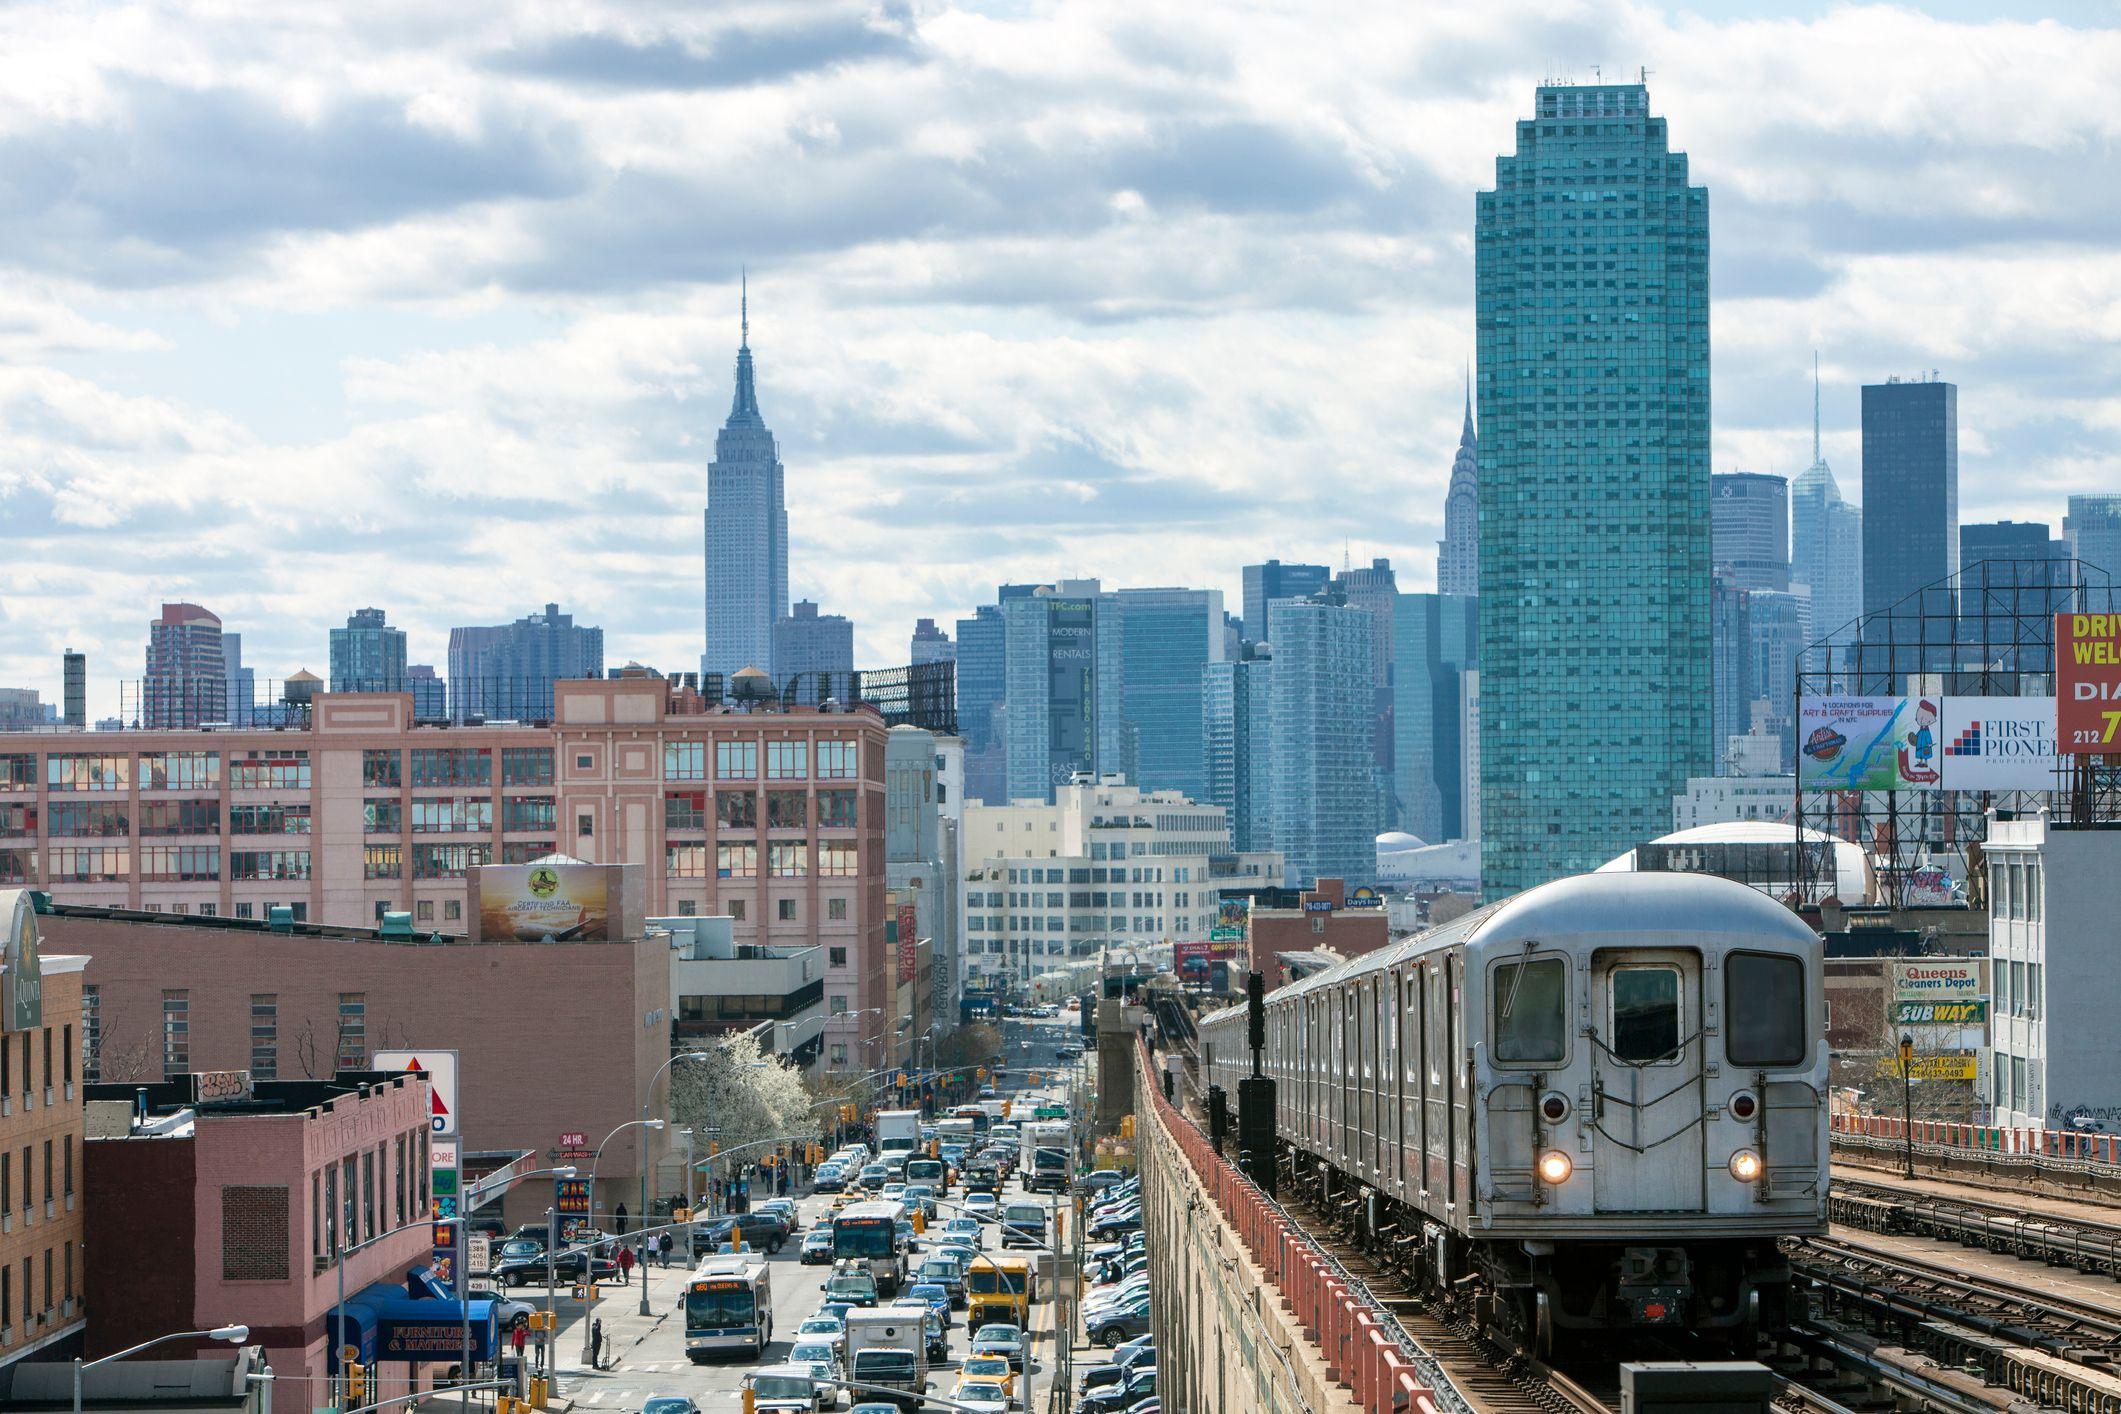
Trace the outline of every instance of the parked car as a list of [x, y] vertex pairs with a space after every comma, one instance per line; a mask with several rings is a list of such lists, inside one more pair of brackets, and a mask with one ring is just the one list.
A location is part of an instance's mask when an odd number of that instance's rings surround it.
[[830, 1265], [833, 1259], [832, 1235], [829, 1228], [821, 1225], [812, 1229], [804, 1238], [799, 1251], [799, 1260], [802, 1265]]
[[1114, 1350], [1127, 1340], [1147, 1334], [1150, 1329], [1148, 1297], [1144, 1294], [1139, 1301], [1101, 1312], [1094, 1316], [1085, 1311], [1085, 1327], [1094, 1343]]
[[1154, 1361], [1154, 1343], [1152, 1337], [1144, 1336], [1126, 1342], [1114, 1349], [1107, 1363], [1092, 1366], [1083, 1372], [1080, 1389], [1084, 1392], [1119, 1381], [1145, 1361]]
[[1138, 1368], [1121, 1383], [1107, 1386], [1083, 1397], [1076, 1406], [1076, 1414], [1120, 1414], [1156, 1393], [1155, 1366], [1152, 1362]]
[[719, 1251], [731, 1243], [739, 1232], [747, 1248], [778, 1254], [785, 1244], [788, 1233], [781, 1220], [769, 1213], [751, 1212], [727, 1216], [705, 1223], [695, 1223], [692, 1227], [692, 1247], [695, 1255]]
[[[555, 1281], [570, 1285], [584, 1281], [586, 1268], [589, 1280], [601, 1281], [616, 1276], [615, 1262], [601, 1256], [590, 1261], [588, 1254], [580, 1251], [563, 1251], [552, 1262], [552, 1274]], [[542, 1251], [528, 1258], [506, 1259], [494, 1264], [489, 1274], [498, 1287], [542, 1285], [547, 1279], [547, 1259]]]

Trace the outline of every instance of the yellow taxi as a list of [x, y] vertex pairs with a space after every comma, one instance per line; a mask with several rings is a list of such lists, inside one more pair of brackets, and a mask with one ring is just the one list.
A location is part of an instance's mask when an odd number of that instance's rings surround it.
[[1013, 1397], [1015, 1377], [1006, 1356], [970, 1355], [964, 1359], [960, 1368], [960, 1386], [969, 1381], [988, 1381], [1001, 1383], [1005, 1393]]

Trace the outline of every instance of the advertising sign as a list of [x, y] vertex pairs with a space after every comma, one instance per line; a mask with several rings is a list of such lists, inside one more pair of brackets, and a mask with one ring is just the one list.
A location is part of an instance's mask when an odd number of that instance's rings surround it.
[[1332, 913], [1336, 907], [1331, 899], [1316, 899], [1308, 898], [1303, 901], [1302, 908], [1305, 913]]
[[0, 920], [4, 920], [5, 934], [0, 936], [0, 963], [4, 963], [4, 1010], [0, 1010], [0, 1030], [25, 1031], [42, 1028], [42, 983], [37, 920], [28, 890], [0, 891]]
[[1366, 885], [1355, 888], [1347, 894], [1345, 906], [1349, 908], [1379, 908], [1383, 906], [1383, 899], [1375, 888]]
[[[378, 1321], [377, 1359], [424, 1360], [460, 1360], [465, 1336], [464, 1329], [458, 1320], [429, 1317], [402, 1319], [386, 1316]], [[472, 1356], [474, 1362], [489, 1358], [492, 1321], [475, 1320], [470, 1325]]]
[[1891, 964], [1895, 1001], [1938, 1002], [1964, 1002], [1978, 999], [1982, 992], [1982, 959], [1964, 958], [1898, 962]]
[[[1977, 1062], [1976, 1053], [1971, 1050], [1914, 1055], [1907, 1067], [1912, 1078], [1919, 1081], [1936, 1080], [1970, 1081], [1976, 1079]], [[1879, 1071], [1881, 1075], [1897, 1079], [1901, 1077], [1903, 1068], [1897, 1055], [1880, 1058]]]
[[1799, 783], [1802, 788], [1872, 791], [1940, 788], [1940, 700], [1933, 697], [1805, 697], [1799, 704]]
[[554, 1207], [557, 1230], [555, 1237], [558, 1246], [566, 1247], [578, 1244], [589, 1224], [591, 1208], [591, 1186], [588, 1178], [578, 1177], [574, 1178], [556, 1177]]
[[437, 1137], [454, 1136], [458, 1128], [458, 1052], [453, 1049], [401, 1050], [379, 1050], [373, 1053], [372, 1068], [384, 1071], [426, 1071], [430, 1082], [430, 1131]]
[[915, 980], [917, 973], [917, 946], [918, 936], [917, 905], [909, 902], [898, 905], [897, 980], [901, 983], [909, 983]]
[[2056, 619], [2056, 706], [2059, 749], [2066, 753], [2121, 753], [2121, 614], [2090, 614], [2060, 613]]
[[2049, 697], [1953, 696], [1943, 698], [1943, 787], [1952, 790], [1991, 791], [2039, 791], [2057, 789], [2055, 745], [2056, 703]]
[[1970, 1000], [1941, 1001], [1933, 1000], [1916, 1001], [1912, 1000], [1895, 1001], [1893, 1023], [1897, 1026], [1917, 1025], [1976, 1026], [1985, 1024], [1988, 1019], [1988, 1002], [1984, 997]]
[[610, 941], [610, 917], [605, 870], [599, 865], [536, 863], [525, 865], [481, 866], [477, 872], [482, 936], [490, 940], [513, 938], [523, 941]]
[[1250, 899], [1243, 897], [1219, 899], [1215, 919], [1210, 931], [1210, 939], [1214, 941], [1242, 941], [1246, 935], [1249, 921]]
[[1957, 895], [1955, 881], [1947, 869], [1937, 865], [1920, 865], [1905, 870], [1902, 875], [1902, 901], [1909, 906], [1931, 905], [1950, 905]]

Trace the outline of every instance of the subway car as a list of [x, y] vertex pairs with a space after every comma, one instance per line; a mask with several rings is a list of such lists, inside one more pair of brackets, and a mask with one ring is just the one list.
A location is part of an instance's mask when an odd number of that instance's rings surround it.
[[[1718, 1332], [1736, 1349], [1780, 1320], [1789, 1276], [1777, 1239], [1826, 1231], [1828, 1099], [1820, 937], [1795, 914], [1748, 886], [1706, 875], [1613, 872], [1558, 879], [1268, 994], [1263, 1069], [1276, 1081], [1275, 1130], [1284, 1179], [1439, 1301], [1473, 1300], [1482, 1323], [1538, 1354], [1587, 1335], [1660, 1328]], [[1219, 1011], [1199, 1025], [1202, 1075], [1232, 1098], [1251, 1066], [1244, 1007]]]

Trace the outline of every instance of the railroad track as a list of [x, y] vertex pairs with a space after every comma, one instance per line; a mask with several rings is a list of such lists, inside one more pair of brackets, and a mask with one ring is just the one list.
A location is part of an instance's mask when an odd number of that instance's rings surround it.
[[1884, 1184], [1836, 1178], [1829, 1195], [1829, 1217], [1833, 1222], [1887, 1234], [1931, 1237], [1989, 1251], [2038, 1260], [2084, 1272], [2121, 1278], [2121, 1224], [2052, 1214], [1977, 1199], [1929, 1194]]
[[1947, 1322], [2067, 1358], [2121, 1359], [2121, 1312], [2065, 1296], [2033, 1293], [1908, 1254], [1836, 1238], [1813, 1238], [1791, 1245], [1792, 1269], [1843, 1299], [1866, 1304], [1901, 1322]]

